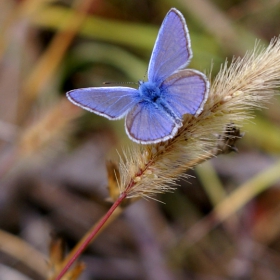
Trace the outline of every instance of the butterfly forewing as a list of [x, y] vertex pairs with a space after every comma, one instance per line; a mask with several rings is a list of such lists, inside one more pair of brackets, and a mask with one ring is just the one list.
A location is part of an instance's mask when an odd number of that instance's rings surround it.
[[189, 69], [181, 70], [175, 73], [163, 82], [161, 86], [161, 89], [164, 94], [165, 101], [173, 108], [175, 114], [181, 117], [186, 114], [198, 115], [202, 111], [204, 103], [207, 100], [209, 88], [209, 83], [205, 75], [200, 72]]
[[171, 9], [166, 16], [162, 24], [157, 37], [150, 61], [148, 71], [148, 77], [149, 81], [157, 83], [158, 85], [169, 76], [177, 70], [187, 66], [192, 56], [192, 54], [189, 35], [185, 20], [181, 13], [175, 9]]
[[111, 119], [119, 119], [125, 116], [126, 113], [135, 105], [137, 101], [135, 99], [138, 92], [136, 89], [127, 87], [101, 87], [97, 88], [85, 88], [73, 90], [68, 92], [67, 95], [68, 99], [77, 105], [87, 110]]
[[178, 127], [174, 122], [162, 109], [157, 107], [152, 103], [138, 103], [128, 114], [126, 118], [126, 130], [130, 138], [136, 142], [145, 144], [161, 142], [171, 138], [177, 133]]

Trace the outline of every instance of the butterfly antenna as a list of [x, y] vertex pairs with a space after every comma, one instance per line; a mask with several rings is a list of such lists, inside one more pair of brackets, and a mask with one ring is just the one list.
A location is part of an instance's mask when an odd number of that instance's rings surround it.
[[147, 69], [144, 76], [144, 80], [146, 80], [148, 69]]
[[127, 84], [137, 84], [138, 86], [138, 83], [134, 82], [103, 82], [104, 85], [112, 85]]

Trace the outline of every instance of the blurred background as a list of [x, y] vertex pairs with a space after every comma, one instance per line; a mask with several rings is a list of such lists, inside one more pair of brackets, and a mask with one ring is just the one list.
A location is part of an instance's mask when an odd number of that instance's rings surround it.
[[[280, 0], [212, 0], [74, 0], [0, 0], [0, 214], [0, 280], [48, 279], [49, 246], [52, 239], [63, 238], [68, 251], [79, 241], [86, 232], [106, 211], [110, 205], [108, 199], [106, 163], [109, 159], [118, 162], [117, 151], [131, 144], [125, 133], [123, 120], [112, 122], [76, 107], [65, 98], [65, 92], [75, 88], [93, 86], [102, 86], [102, 82], [137, 82], [145, 77], [150, 56], [161, 22], [169, 9], [174, 6], [181, 11], [186, 19], [190, 34], [194, 56], [189, 66], [214, 77], [218, 73], [221, 63], [244, 54], [253, 49], [257, 38], [264, 45], [280, 33]], [[231, 279], [280, 279], [280, 193], [279, 176], [280, 126], [279, 99], [275, 98], [264, 110], [256, 112], [256, 119], [244, 125], [245, 136], [236, 144], [240, 152], [220, 156], [187, 173], [191, 174], [190, 180], [179, 182], [180, 186], [174, 193], [165, 194], [157, 197], [162, 203], [155, 201], [140, 201], [128, 207], [121, 216], [107, 227], [80, 258], [88, 266], [79, 279], [122, 280], [151, 279], [155, 280], [188, 279], [202, 280]]]

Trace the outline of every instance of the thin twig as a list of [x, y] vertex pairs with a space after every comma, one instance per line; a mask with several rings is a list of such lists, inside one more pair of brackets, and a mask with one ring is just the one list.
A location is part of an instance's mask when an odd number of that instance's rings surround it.
[[112, 215], [114, 212], [127, 196], [126, 193], [122, 193], [119, 197], [114, 203], [108, 211], [101, 219], [97, 224], [76, 246], [68, 256], [65, 260], [63, 264], [63, 268], [55, 279], [56, 280], [60, 280], [70, 267], [76, 260], [87, 247], [90, 243], [97, 235], [100, 231], [103, 226], [106, 222]]

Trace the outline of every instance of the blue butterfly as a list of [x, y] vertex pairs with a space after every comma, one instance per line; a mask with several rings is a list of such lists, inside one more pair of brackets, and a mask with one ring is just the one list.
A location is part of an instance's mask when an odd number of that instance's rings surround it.
[[148, 81], [139, 81], [139, 89], [127, 87], [98, 87], [77, 89], [67, 92], [68, 99], [75, 104], [89, 111], [105, 117], [111, 120], [116, 120], [125, 117], [125, 125], [126, 131], [131, 140], [143, 144], [150, 144], [165, 141], [174, 137], [181, 126], [184, 114], [199, 115], [203, 109], [204, 104], [207, 100], [209, 88], [209, 82], [204, 74], [198, 71], [190, 69], [181, 69], [188, 65], [192, 57], [192, 53], [189, 34], [184, 17], [177, 9], [172, 8], [167, 14], [160, 28], [151, 57], [148, 69]]

